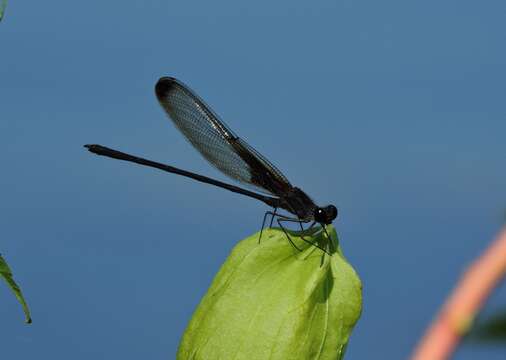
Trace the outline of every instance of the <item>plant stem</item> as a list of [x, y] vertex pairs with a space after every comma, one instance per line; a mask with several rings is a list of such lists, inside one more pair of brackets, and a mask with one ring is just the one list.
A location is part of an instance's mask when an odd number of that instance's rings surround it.
[[417, 346], [410, 360], [440, 360], [447, 359], [451, 356], [461, 339], [468, 331], [472, 325], [476, 315], [483, 306], [486, 300], [504, 276], [506, 271], [506, 228], [504, 228], [493, 242], [479, 258], [472, 263], [462, 276], [459, 282], [448, 298], [435, 319]]

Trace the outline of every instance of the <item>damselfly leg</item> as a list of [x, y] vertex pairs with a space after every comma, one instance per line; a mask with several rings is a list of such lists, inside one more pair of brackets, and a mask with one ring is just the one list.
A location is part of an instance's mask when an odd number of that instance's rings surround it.
[[272, 224], [275, 216], [277, 216], [276, 209], [277, 211], [277, 207], [275, 207], [274, 210], [274, 212], [268, 211], [266, 211], [264, 215], [261, 229], [258, 241], [258, 244], [261, 244], [260, 243], [265, 225], [266, 220], [268, 215], [271, 215], [271, 219], [270, 223], [269, 228], [272, 228]]
[[[293, 223], [296, 222], [300, 224], [302, 226], [303, 223], [307, 223], [310, 221], [299, 220], [301, 219], [296, 218], [292, 218], [278, 215], [276, 220], [280, 227], [284, 232], [290, 242], [294, 245], [293, 241], [290, 237], [286, 229], [282, 224], [282, 222], [289, 222]], [[304, 238], [303, 234], [301, 234], [300, 238], [307, 243], [318, 248], [324, 252], [330, 255], [331, 254], [327, 252], [327, 250], [322, 247], [318, 243], [310, 241]], [[312, 228], [316, 223], [314, 222], [306, 231]], [[302, 250], [295, 246], [297, 250], [301, 251]]]

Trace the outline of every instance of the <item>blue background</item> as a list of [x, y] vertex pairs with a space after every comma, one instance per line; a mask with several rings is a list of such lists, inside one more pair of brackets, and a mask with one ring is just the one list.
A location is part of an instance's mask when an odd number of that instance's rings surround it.
[[[344, 252], [363, 280], [364, 311], [348, 347], [347, 359], [405, 359], [467, 264], [486, 247], [503, 222], [506, 203], [505, 135], [506, 131], [506, 3], [502, 1], [254, 1], [57, 1], [10, 1], [0, 29], [0, 250], [12, 267], [33, 312], [34, 324], [23, 325], [21, 310], [6, 286], [0, 285], [1, 355], [10, 359], [48, 358], [59, 359], [173, 359], [180, 337], [196, 305], [235, 242], [257, 231], [266, 207], [255, 201], [175, 176], [88, 154], [82, 144], [98, 143], [225, 180], [193, 150], [164, 116], [152, 92], [159, 76], [174, 75], [190, 85], [239, 134], [282, 169], [292, 182], [306, 190], [319, 204], [335, 203], [341, 211], [336, 225]], [[464, 343], [455, 359], [504, 359], [505, 348]], [[490, 311], [506, 304], [506, 291], [501, 287], [487, 304]]]

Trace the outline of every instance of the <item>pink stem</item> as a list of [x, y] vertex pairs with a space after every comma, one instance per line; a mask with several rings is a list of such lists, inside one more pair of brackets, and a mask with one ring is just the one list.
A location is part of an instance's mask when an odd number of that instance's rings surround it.
[[448, 359], [453, 353], [461, 338], [470, 328], [476, 315], [480, 310], [491, 293], [505, 275], [506, 269], [506, 228], [504, 228], [487, 250], [468, 268], [438, 314], [436, 318], [426, 332], [412, 355], [411, 360], [441, 360]]

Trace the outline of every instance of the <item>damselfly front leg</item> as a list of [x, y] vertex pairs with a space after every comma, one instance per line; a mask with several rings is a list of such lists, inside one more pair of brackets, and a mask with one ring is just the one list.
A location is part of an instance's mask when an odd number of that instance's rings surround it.
[[[278, 215], [277, 221], [279, 225], [284, 232], [288, 239], [292, 244], [294, 244], [290, 237], [289, 236], [285, 228], [282, 224], [282, 222], [296, 222], [300, 224], [302, 227], [302, 223], [306, 223], [310, 222], [306, 220], [301, 220], [297, 218], [292, 218]], [[318, 248], [324, 252], [329, 254], [326, 249], [322, 248], [317, 242], [313, 242], [306, 239], [305, 239], [303, 235], [301, 233], [301, 239], [307, 243]], [[311, 225], [306, 231], [312, 228], [316, 223], [317, 222], [313, 222]], [[298, 249], [296, 250], [302, 251], [296, 246], [294, 247]]]

